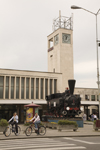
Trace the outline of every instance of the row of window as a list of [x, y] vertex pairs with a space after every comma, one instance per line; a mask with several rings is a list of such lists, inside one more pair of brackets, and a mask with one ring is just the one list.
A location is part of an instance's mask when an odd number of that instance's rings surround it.
[[[96, 96], [97, 96], [97, 101], [99, 101], [98, 95], [92, 95], [91, 96], [91, 101], [95, 101], [96, 100]], [[85, 95], [85, 100], [90, 100], [90, 95]]]
[[[20, 77], [16, 77], [16, 79], [15, 81], [15, 77], [11, 77], [11, 81], [8, 79], [10, 79], [7, 75], [6, 77], [6, 81], [4, 85], [4, 77], [2, 76], [0, 76], [0, 99], [3, 99], [4, 88], [5, 90], [5, 99], [8, 99], [9, 98], [9, 92], [11, 96], [10, 97], [12, 99], [14, 99], [14, 92], [16, 96], [16, 99], [19, 99], [19, 95], [21, 92], [21, 99], [25, 99], [23, 98], [29, 99], [30, 96], [32, 100], [33, 99], [39, 99], [39, 95], [40, 95], [40, 99], [43, 99], [46, 95], [54, 93], [58, 92], [57, 91], [57, 79], [52, 79], [36, 78], [26, 78], [26, 81], [24, 77], [18, 78]], [[30, 92], [28, 91], [31, 91], [31, 95], [29, 95]], [[21, 78], [21, 82], [20, 80]], [[4, 87], [5, 85], [5, 89]], [[45, 96], [44, 94], [45, 92]], [[15, 83], [16, 82], [16, 85]]]

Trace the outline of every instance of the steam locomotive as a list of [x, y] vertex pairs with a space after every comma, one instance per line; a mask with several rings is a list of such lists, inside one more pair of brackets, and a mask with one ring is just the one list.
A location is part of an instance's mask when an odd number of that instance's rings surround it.
[[81, 97], [77, 95], [72, 94], [74, 93], [75, 80], [68, 80], [69, 90], [67, 88], [64, 93], [58, 93], [52, 94], [48, 96], [46, 96], [47, 104], [48, 113], [49, 115], [53, 115], [57, 117], [75, 117], [75, 115], [77, 115], [81, 114], [80, 103], [81, 101]]

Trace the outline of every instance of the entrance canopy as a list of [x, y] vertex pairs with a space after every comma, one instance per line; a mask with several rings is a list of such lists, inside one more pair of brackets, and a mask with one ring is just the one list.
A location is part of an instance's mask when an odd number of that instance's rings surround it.
[[83, 106], [87, 106], [85, 105], [90, 106], [98, 106], [99, 105], [99, 101], [81, 101], [81, 105]]
[[[21, 104], [25, 105], [33, 103], [32, 102], [36, 104], [47, 104], [47, 101], [45, 100], [27, 100], [29, 99], [25, 100], [17, 100], [11, 99], [13, 100], [0, 100], [0, 104]], [[83, 106], [87, 106], [85, 105], [90, 106], [99, 106], [99, 101], [81, 101], [81, 105]]]
[[33, 102], [33, 103], [38, 104], [47, 104], [47, 101], [45, 100], [27, 100], [29, 99], [25, 100], [17, 100], [11, 99], [13, 100], [0, 100], [0, 104], [25, 104], [23, 105], [28, 104], [29, 104]]

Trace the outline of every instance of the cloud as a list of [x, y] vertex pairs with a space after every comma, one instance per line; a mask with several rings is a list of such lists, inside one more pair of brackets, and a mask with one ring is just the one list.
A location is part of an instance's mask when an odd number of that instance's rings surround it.
[[75, 87], [77, 87], [81, 88], [79, 87], [84, 88], [97, 88], [98, 86], [96, 80], [90, 77], [91, 78], [84, 79], [86, 80], [83, 79], [79, 80], [81, 79], [76, 80], [76, 84]]
[[[95, 31], [96, 33], [95, 26], [95, 16], [86, 12], [82, 10], [72, 10], [70, 5], [76, 5], [87, 9], [91, 11], [96, 12], [99, 8], [100, 4], [100, 0], [80, 0], [52, 0], [8, 0], [1, 0], [0, 3], [0, 68], [17, 69], [26, 70], [30, 70], [47, 71], [47, 36], [52, 33], [53, 19], [59, 17], [59, 10], [61, 10], [61, 16], [71, 17], [71, 13], [74, 13], [73, 24], [73, 41], [74, 61], [74, 65], [75, 77], [79, 86], [85, 86], [91, 85], [92, 81], [96, 82], [97, 77], [96, 68], [96, 36]], [[100, 25], [100, 15], [98, 15], [98, 31], [100, 31], [99, 27]], [[84, 83], [90, 83], [87, 85]], [[97, 35], [100, 37], [100, 34]]]
[[97, 88], [97, 65], [95, 60], [93, 61], [86, 61], [88, 62], [84, 61], [86, 62], [75, 63], [74, 66], [74, 76], [76, 80], [76, 85], [77, 87], [92, 88]]
[[84, 61], [86, 62], [75, 63], [74, 66], [74, 73], [77, 74], [81, 74], [79, 75], [84, 74], [94, 74], [96, 71], [97, 66], [96, 61], [86, 61], [88, 62]]

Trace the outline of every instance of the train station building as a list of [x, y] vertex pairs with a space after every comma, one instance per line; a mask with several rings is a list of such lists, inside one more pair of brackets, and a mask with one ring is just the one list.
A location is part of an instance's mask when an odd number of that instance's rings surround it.
[[[7, 119], [7, 120], [11, 117], [13, 112], [17, 111], [19, 118], [19, 122], [23, 123], [25, 119], [26, 115], [25, 110], [26, 112], [24, 105], [32, 103], [32, 102], [36, 104], [40, 104], [39, 113], [41, 117], [46, 111], [46, 102], [45, 98], [47, 94], [48, 95], [55, 93], [64, 92], [66, 88], [67, 86], [68, 88], [68, 80], [70, 79], [74, 79], [73, 58], [73, 16], [69, 17], [70, 18], [61, 16], [61, 13], [59, 13], [59, 17], [53, 21], [53, 32], [49, 35], [47, 37], [48, 44], [47, 48], [48, 58], [48, 72], [34, 71], [20, 70], [4, 69], [0, 69], [0, 119], [3, 118]], [[88, 88], [75, 88], [75, 89], [74, 93], [80, 95], [82, 99], [81, 106], [82, 104], [83, 110], [84, 112], [89, 115], [90, 114], [97, 110], [99, 105], [98, 98], [98, 90], [96, 89]]]

